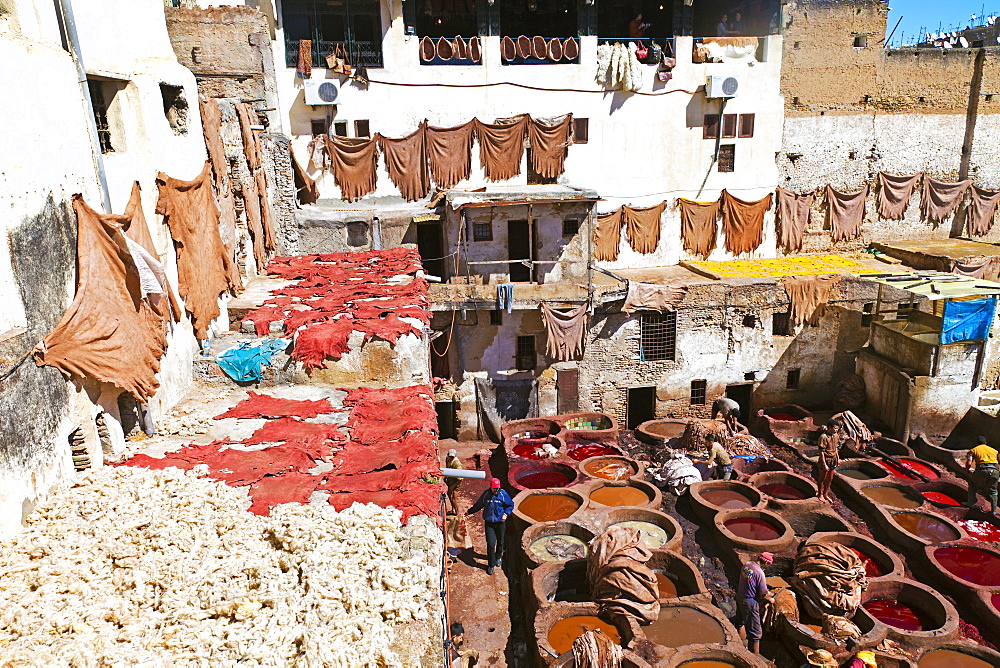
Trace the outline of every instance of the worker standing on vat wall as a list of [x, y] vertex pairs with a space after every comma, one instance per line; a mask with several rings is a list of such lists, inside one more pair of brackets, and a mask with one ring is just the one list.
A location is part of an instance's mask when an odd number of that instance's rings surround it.
[[739, 404], [731, 398], [725, 397], [720, 397], [713, 402], [712, 409], [712, 419], [714, 420], [721, 413], [723, 419], [731, 434], [734, 435], [742, 431], [739, 424], [740, 412]]
[[971, 482], [968, 488], [968, 499], [965, 505], [971, 507], [975, 505], [977, 492], [990, 500], [991, 504], [991, 511], [995, 516], [997, 512], [998, 491], [997, 487], [1000, 476], [1000, 469], [998, 469], [998, 451], [988, 445], [986, 437], [980, 436], [976, 447], [969, 450], [966, 461], [966, 469], [972, 473]]
[[492, 575], [496, 566], [501, 564], [503, 555], [505, 523], [513, 508], [513, 502], [510, 496], [501, 487], [500, 479], [493, 478], [489, 489], [485, 490], [469, 511], [469, 515], [484, 510], [485, 534], [487, 545], [487, 554], [488, 562], [487, 573]]
[[818, 471], [817, 481], [818, 485], [818, 496], [820, 500], [831, 502], [830, 493], [835, 470], [839, 463], [839, 452], [841, 441], [841, 426], [835, 422], [830, 422], [823, 428], [823, 432], [819, 438]]
[[719, 441], [714, 438], [709, 441], [710, 450], [707, 465], [710, 467], [715, 465], [715, 479], [726, 480], [732, 478], [732, 458]]
[[760, 605], [765, 602], [773, 600], [766, 582], [766, 576], [762, 568], [761, 564], [772, 564], [774, 560], [773, 554], [769, 552], [763, 552], [753, 559], [745, 563], [741, 570], [736, 593], [737, 607], [736, 628], [745, 627], [748, 648], [751, 652], [759, 653], [762, 630]]

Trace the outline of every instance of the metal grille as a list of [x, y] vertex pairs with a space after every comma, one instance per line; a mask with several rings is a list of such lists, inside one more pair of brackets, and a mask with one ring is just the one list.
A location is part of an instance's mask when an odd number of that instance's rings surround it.
[[791, 334], [790, 329], [790, 321], [789, 312], [775, 312], [772, 316], [772, 335], [779, 336], [788, 336]]
[[563, 220], [562, 231], [562, 235], [565, 237], [571, 237], [576, 235], [579, 230], [579, 220], [575, 219], [567, 219]]
[[490, 322], [491, 326], [496, 326], [498, 327], [502, 326], [503, 320], [502, 316], [503, 312], [499, 310], [489, 310], [490, 316]]
[[640, 316], [640, 357], [642, 361], [674, 360], [676, 351], [676, 311], [666, 312], [667, 313], [645, 314]]
[[718, 166], [718, 172], [735, 172], [735, 144], [724, 144], [719, 147], [717, 168]]
[[[326, 68], [326, 56], [334, 53], [338, 45], [346, 48], [349, 64], [353, 67], [365, 66], [379, 68], [383, 67], [383, 56], [381, 42], [353, 40], [337, 42], [333, 41], [313, 40], [311, 49], [312, 53], [313, 67]], [[297, 66], [299, 47], [299, 40], [288, 37], [286, 41], [286, 66], [292, 68]]]
[[99, 143], [102, 153], [114, 152], [114, 148], [112, 143], [111, 132], [108, 121], [108, 106], [105, 100], [103, 87], [100, 81], [93, 80], [89, 80], [88, 84], [95, 121]]
[[536, 365], [536, 358], [535, 337], [530, 335], [528, 336], [517, 336], [517, 353], [516, 366], [518, 370], [533, 370]]
[[691, 382], [690, 399], [690, 405], [703, 405], [706, 403], [707, 387], [707, 381], [703, 379], [701, 380], [694, 380]]
[[794, 390], [799, 388], [800, 376], [801, 372], [800, 369], [791, 369], [787, 371], [786, 380], [786, 389]]
[[482, 223], [476, 221], [473, 225], [473, 241], [493, 241], [492, 224], [488, 222]]

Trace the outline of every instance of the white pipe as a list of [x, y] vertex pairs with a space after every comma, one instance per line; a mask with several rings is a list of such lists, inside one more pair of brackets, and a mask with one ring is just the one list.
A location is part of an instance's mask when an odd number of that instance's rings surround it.
[[442, 468], [443, 475], [447, 477], [461, 478], [482, 479], [486, 479], [486, 472], [478, 470], [471, 470], [447, 468]]

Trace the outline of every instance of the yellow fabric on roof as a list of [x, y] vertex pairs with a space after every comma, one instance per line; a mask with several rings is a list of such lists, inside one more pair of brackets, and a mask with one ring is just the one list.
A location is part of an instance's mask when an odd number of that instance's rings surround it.
[[724, 261], [701, 261], [689, 263], [694, 267], [720, 277], [745, 277], [778, 278], [788, 276], [804, 276], [837, 273], [858, 273], [869, 270], [865, 265], [855, 260], [838, 255], [799, 256], [783, 258]]

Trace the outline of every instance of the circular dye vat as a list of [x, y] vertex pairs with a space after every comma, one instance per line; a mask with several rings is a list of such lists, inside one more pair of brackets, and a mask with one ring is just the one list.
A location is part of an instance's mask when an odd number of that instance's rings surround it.
[[977, 585], [990, 586], [1000, 586], [1000, 556], [974, 547], [958, 546], [939, 548], [934, 551], [934, 556], [945, 570], [963, 580]]
[[952, 650], [943, 649], [941, 650], [934, 650], [927, 653], [920, 658], [917, 664], [919, 668], [992, 668], [993, 664], [973, 656]]
[[807, 498], [805, 493], [799, 489], [790, 485], [781, 483], [771, 483], [759, 486], [758, 489], [762, 492], [776, 499], [789, 500], [803, 500]]
[[663, 422], [655, 423], [642, 427], [645, 431], [665, 439], [678, 438], [682, 436], [687, 426], [687, 422], [674, 422]]
[[573, 641], [587, 631], [599, 629], [611, 638], [615, 643], [620, 644], [621, 640], [619, 631], [614, 625], [607, 623], [595, 616], [583, 615], [578, 615], [565, 618], [558, 621], [552, 626], [548, 633], [547, 638], [556, 653], [560, 655], [571, 650]]
[[920, 480], [919, 476], [914, 474], [917, 473], [929, 479], [935, 479], [939, 478], [938, 473], [930, 466], [918, 460], [907, 458], [899, 458], [892, 462], [888, 462], [884, 460], [879, 460], [877, 464], [891, 473], [895, 476], [911, 480]]
[[616, 450], [607, 446], [596, 444], [587, 444], [574, 447], [568, 450], [567, 455], [572, 459], [576, 461], [581, 461], [593, 457], [616, 455], [621, 454]]
[[750, 540], [762, 541], [775, 540], [783, 534], [776, 527], [769, 522], [765, 520], [753, 517], [738, 517], [726, 521], [724, 525], [730, 532], [739, 537]]
[[650, 549], [654, 550], [663, 547], [666, 543], [669, 537], [666, 530], [652, 523], [643, 521], [625, 521], [617, 523], [611, 526], [619, 526], [627, 528], [637, 529], [640, 531], [643, 543]]
[[537, 471], [525, 473], [516, 477], [515, 480], [520, 486], [530, 489], [539, 489], [564, 487], [570, 484], [574, 480], [566, 474], [560, 471], [553, 471]]
[[958, 520], [954, 522], [962, 527], [968, 534], [972, 538], [978, 541], [985, 542], [1000, 542], [1000, 528], [995, 525], [988, 522], [975, 520]]
[[536, 558], [542, 561], [565, 561], [578, 558], [585, 558], [588, 553], [588, 547], [583, 540], [568, 534], [556, 534], [537, 539], [530, 544], [529, 550]]
[[690, 661], [681, 664], [682, 668], [735, 668], [734, 664], [726, 662], [713, 660], [696, 660]]
[[912, 631], [925, 631], [936, 627], [924, 612], [917, 608], [907, 605], [895, 600], [879, 599], [873, 599], [863, 604], [864, 609], [879, 621], [903, 630]]
[[845, 477], [858, 480], [871, 480], [881, 478], [885, 476], [878, 476], [868, 472], [857, 469], [838, 469], [839, 474]]
[[947, 494], [939, 492], [922, 492], [921, 495], [930, 502], [942, 506], [953, 507], [957, 507], [961, 506], [961, 502]]
[[590, 461], [583, 465], [584, 471], [592, 476], [609, 480], [623, 480], [635, 474], [636, 470], [633, 466], [628, 463], [621, 460], [613, 459], [597, 459]]
[[864, 565], [866, 577], [878, 577], [884, 575], [883, 571], [876, 562], [872, 558], [856, 548], [850, 546], [850, 549], [857, 555]]
[[634, 506], [649, 504], [650, 498], [646, 492], [638, 488], [629, 486], [606, 486], [594, 490], [590, 495], [590, 499], [595, 502], [607, 506]]
[[513, 448], [513, 452], [517, 455], [532, 460], [538, 460], [543, 458], [535, 454], [536, 450], [541, 444], [535, 444], [522, 442]]
[[642, 629], [649, 641], [667, 647], [680, 647], [686, 645], [707, 643], [724, 644], [726, 640], [723, 628], [719, 622], [709, 615], [693, 608], [681, 607], [666, 607], [661, 609], [658, 619]]
[[893, 518], [899, 526], [909, 533], [923, 540], [934, 542], [946, 542], [960, 539], [960, 534], [949, 525], [945, 521], [923, 513], [903, 512], [892, 514]]
[[664, 599], [678, 598], [678, 592], [676, 583], [668, 576], [664, 573], [654, 572], [656, 578], [659, 598]]
[[580, 507], [581, 503], [575, 498], [562, 494], [534, 494], [521, 501], [518, 507], [521, 513], [539, 522], [553, 521], [567, 518]]
[[717, 489], [706, 490], [699, 492], [702, 498], [708, 503], [712, 505], [726, 510], [733, 509], [741, 509], [750, 508], [754, 505], [749, 498], [737, 491], [730, 489]]
[[878, 504], [904, 509], [912, 509], [921, 506], [922, 502], [902, 489], [888, 486], [874, 486], [861, 489], [862, 494]]

